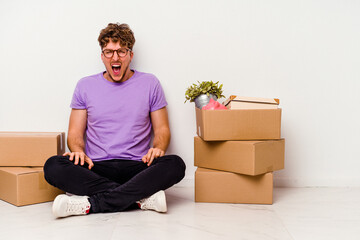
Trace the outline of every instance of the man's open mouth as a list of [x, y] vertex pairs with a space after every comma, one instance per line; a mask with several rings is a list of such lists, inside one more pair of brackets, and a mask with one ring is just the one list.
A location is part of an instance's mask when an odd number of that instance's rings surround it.
[[121, 65], [114, 64], [113, 66], [112, 64], [112, 69], [115, 75], [118, 75], [119, 74], [121, 69]]

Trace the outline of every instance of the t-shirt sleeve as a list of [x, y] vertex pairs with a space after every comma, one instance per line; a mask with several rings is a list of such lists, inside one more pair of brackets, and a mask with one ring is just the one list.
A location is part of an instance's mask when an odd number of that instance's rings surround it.
[[72, 97], [72, 101], [71, 102], [70, 107], [74, 109], [86, 109], [86, 104], [84, 100], [83, 91], [81, 87], [81, 85], [79, 81], [78, 84], [77, 84]]
[[151, 99], [150, 104], [150, 112], [152, 112], [160, 109], [168, 105], [167, 104], [167, 103], [163, 89], [159, 81], [156, 81], [156, 82]]

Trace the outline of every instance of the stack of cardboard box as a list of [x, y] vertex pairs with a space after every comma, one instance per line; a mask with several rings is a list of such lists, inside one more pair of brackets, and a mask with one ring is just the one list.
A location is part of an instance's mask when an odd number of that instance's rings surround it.
[[64, 192], [48, 184], [44, 178], [43, 168], [44, 164], [48, 158], [54, 155], [62, 155], [65, 150], [65, 133], [61, 132], [52, 133], [28, 132], [0, 132], [0, 199], [19, 206], [51, 201], [59, 194]]
[[[228, 110], [203, 110], [196, 108], [197, 135], [194, 139], [194, 164], [198, 167], [195, 174], [195, 202], [238, 203], [273, 204], [273, 171], [284, 169], [284, 160], [285, 140], [281, 138], [281, 109], [277, 107], [279, 103], [277, 99], [241, 98], [233, 96], [223, 103], [230, 109]], [[263, 108], [259, 104], [264, 104]]]

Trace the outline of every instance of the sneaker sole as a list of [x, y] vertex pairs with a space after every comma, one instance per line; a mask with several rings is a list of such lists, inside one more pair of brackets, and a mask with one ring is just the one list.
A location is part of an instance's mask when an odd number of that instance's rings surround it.
[[59, 209], [61, 209], [61, 206], [62, 202], [61, 204], [62, 199], [68, 197], [67, 195], [63, 194], [59, 195], [55, 198], [55, 199], [53, 203], [52, 210], [54, 216], [57, 217], [65, 217], [61, 215], [59, 213]]
[[157, 208], [156, 211], [159, 212], [163, 213], [167, 212], [166, 196], [164, 191], [160, 191], [159, 194], [158, 199], [159, 201], [157, 202], [163, 203], [165, 204], [158, 204], [162, 207], [161, 208]]

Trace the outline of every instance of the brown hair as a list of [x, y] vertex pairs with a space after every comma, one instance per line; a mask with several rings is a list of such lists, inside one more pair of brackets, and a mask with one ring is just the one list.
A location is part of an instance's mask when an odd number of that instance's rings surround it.
[[120, 45], [124, 47], [126, 47], [132, 50], [133, 46], [135, 42], [135, 38], [133, 33], [128, 24], [110, 23], [109, 23], [107, 27], [101, 30], [100, 34], [98, 38], [98, 41], [102, 49], [108, 44], [110, 40], [116, 43], [120, 41]]

